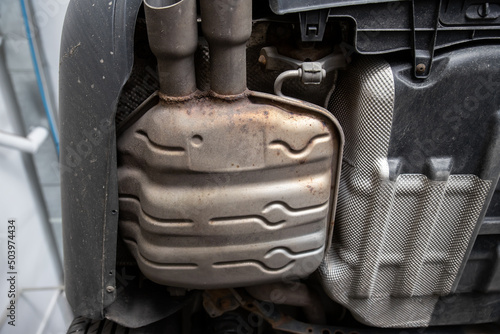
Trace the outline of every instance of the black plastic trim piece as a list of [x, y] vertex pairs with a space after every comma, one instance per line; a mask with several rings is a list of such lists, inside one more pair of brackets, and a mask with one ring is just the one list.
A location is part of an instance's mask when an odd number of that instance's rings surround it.
[[375, 3], [379, 3], [401, 1], [399, 0], [315, 0], [311, 1], [295, 0], [268, 0], [272, 11], [276, 14], [281, 15], [291, 13], [336, 7], [340, 7], [356, 5], [361, 5]]
[[63, 242], [65, 257], [65, 284], [67, 298], [76, 315], [95, 319], [103, 317], [103, 309], [112, 303], [116, 297], [115, 271], [118, 210], [115, 137], [115, 114], [119, 94], [131, 71], [133, 62], [133, 34], [137, 16], [142, 0], [104, 1], [73, 0], [69, 5], [65, 20], [61, 46], [60, 71], [60, 100], [61, 156], [60, 165], [62, 200]]

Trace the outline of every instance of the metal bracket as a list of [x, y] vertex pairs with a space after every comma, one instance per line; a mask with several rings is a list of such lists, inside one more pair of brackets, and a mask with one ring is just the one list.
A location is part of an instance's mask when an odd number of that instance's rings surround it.
[[237, 309], [241, 304], [234, 298], [233, 294], [233, 290], [227, 289], [216, 289], [214, 290], [205, 290], [203, 294], [203, 307], [210, 317], [214, 318], [220, 316], [225, 313]]
[[235, 299], [241, 306], [243, 308], [253, 314], [254, 314], [268, 322], [274, 329], [288, 333], [303, 334], [346, 333], [354, 333], [367, 334], [371, 332], [352, 328], [339, 327], [311, 324], [298, 321], [280, 312], [274, 303], [256, 300], [242, 291], [237, 291], [231, 288], [231, 291]]
[[[430, 73], [433, 60], [439, 23], [439, 17], [441, 9], [441, 1], [437, 1], [431, 5], [435, 8], [427, 8], [427, 3], [423, 4], [415, 0], [412, 0], [412, 37], [414, 61], [414, 74], [416, 78], [424, 79], [428, 77]], [[421, 13], [433, 13], [429, 18], [428, 18]], [[432, 30], [421, 28], [426, 26], [433, 26]], [[433, 22], [422, 22], [425, 20], [429, 20], [430, 17]]]
[[329, 13], [329, 9], [324, 9], [322, 10], [318, 10], [302, 12], [299, 13], [299, 17], [301, 33], [301, 38], [303, 42], [313, 42], [322, 41], [324, 34]]

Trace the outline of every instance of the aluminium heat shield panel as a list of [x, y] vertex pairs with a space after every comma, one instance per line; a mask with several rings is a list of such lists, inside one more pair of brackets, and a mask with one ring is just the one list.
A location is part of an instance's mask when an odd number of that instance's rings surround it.
[[431, 178], [422, 174], [397, 174], [397, 161], [388, 158], [395, 94], [393, 74], [389, 63], [377, 58], [359, 58], [348, 71], [339, 77], [336, 90], [331, 98], [329, 108], [342, 125], [346, 138], [333, 243], [320, 269], [323, 286], [331, 298], [344, 305], [361, 321], [367, 324], [380, 327], [416, 327], [428, 325], [438, 297], [450, 293], [471, 240], [491, 183], [471, 174], [449, 174], [446, 164], [436, 165], [443, 178]]

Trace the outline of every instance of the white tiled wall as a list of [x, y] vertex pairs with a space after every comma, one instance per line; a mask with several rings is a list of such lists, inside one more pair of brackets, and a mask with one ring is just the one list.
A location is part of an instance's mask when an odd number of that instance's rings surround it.
[[[55, 259], [51, 257], [42, 229], [42, 217], [36, 208], [34, 195], [30, 189], [20, 153], [11, 149], [0, 147], [0, 315], [0, 333], [20, 333], [25, 334], [36, 333], [51, 303], [56, 303], [48, 318], [43, 333], [64, 333], [72, 319], [72, 315], [63, 293], [58, 293], [57, 287], [61, 285], [55, 263]], [[40, 94], [37, 86], [21, 13], [20, 0], [0, 0], [0, 33], [3, 38], [7, 59], [7, 63], [26, 128], [41, 126], [48, 128], [48, 123], [41, 103]], [[34, 34], [40, 40], [45, 63], [41, 65], [52, 88], [49, 98], [57, 102], [57, 88], [60, 38], [65, 11], [69, 0], [33, 0], [32, 5], [34, 15], [39, 25]], [[53, 142], [49, 137], [34, 157], [39, 179], [44, 193], [44, 200], [48, 209], [52, 225], [60, 248], [61, 242], [61, 220], [59, 178], [53, 164], [58, 159]], [[8, 218], [16, 218], [18, 226], [16, 238], [18, 269], [17, 293], [19, 297], [16, 307], [16, 328], [6, 324], [4, 311], [8, 302], [7, 263], [7, 222]], [[12, 132], [11, 122], [7, 116], [7, 111], [4, 103], [5, 95], [4, 89], [0, 86], [0, 131]]]

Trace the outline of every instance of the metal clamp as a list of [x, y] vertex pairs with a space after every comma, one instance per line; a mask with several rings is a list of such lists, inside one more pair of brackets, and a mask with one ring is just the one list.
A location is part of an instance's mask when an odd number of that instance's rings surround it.
[[281, 97], [287, 97], [281, 92], [282, 86], [285, 80], [296, 77], [301, 78], [302, 82], [307, 85], [312, 84], [320, 84], [326, 76], [326, 70], [323, 69], [320, 63], [314, 62], [304, 62], [301, 67], [296, 70], [289, 70], [282, 73], [276, 78], [274, 85], [274, 90], [275, 94]]
[[293, 78], [301, 78], [302, 83], [307, 85], [314, 84], [321, 84], [322, 80], [326, 78], [327, 72], [341, 68], [343, 68], [348, 64], [343, 54], [339, 53], [333, 53], [325, 57], [314, 62], [304, 62], [279, 54], [275, 47], [265, 47], [261, 49], [259, 60], [264, 65], [266, 70], [283, 71], [276, 79], [274, 85], [274, 90], [275, 94], [281, 97], [287, 97], [281, 91], [284, 81]]

